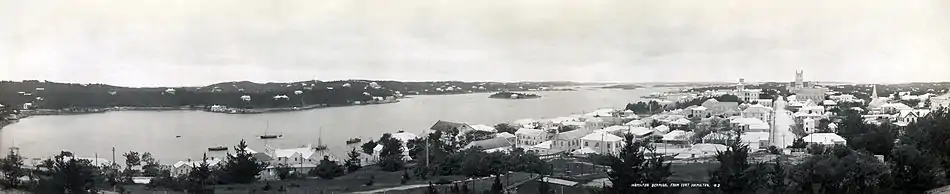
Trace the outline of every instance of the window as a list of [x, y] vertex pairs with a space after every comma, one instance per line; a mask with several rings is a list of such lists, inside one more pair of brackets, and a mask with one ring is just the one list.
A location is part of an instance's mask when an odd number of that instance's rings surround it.
[[606, 144], [607, 148], [610, 149], [611, 148], [611, 144]]
[[584, 146], [589, 146], [589, 142], [584, 142]]
[[294, 158], [295, 163], [297, 160], [297, 158]]
[[595, 146], [593, 147], [599, 147], [599, 143], [595, 143]]

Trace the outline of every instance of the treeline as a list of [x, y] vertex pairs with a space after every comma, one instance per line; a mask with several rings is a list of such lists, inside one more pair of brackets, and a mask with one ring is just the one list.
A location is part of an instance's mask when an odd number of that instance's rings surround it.
[[[171, 88], [173, 92], [165, 91], [170, 88], [135, 88], [121, 87], [99, 84], [76, 84], [32, 81], [16, 82], [4, 81], [0, 82], [0, 103], [15, 106], [19, 106], [25, 103], [33, 103], [35, 107], [48, 109], [77, 108], [98, 108], [119, 106], [130, 107], [171, 107], [186, 106], [199, 107], [215, 105], [223, 105], [231, 107], [265, 108], [313, 105], [317, 104], [334, 105], [343, 105], [358, 101], [369, 101], [376, 97], [396, 96], [398, 94], [455, 94], [504, 90], [521, 91], [552, 86], [552, 84], [538, 83], [436, 82], [412, 82], [349, 80], [328, 82], [312, 81], [288, 83], [271, 83], [233, 82], [221, 83], [203, 87], [181, 87]], [[251, 96], [250, 100], [241, 99], [245, 95]], [[285, 96], [288, 98], [273, 98], [279, 95]]]

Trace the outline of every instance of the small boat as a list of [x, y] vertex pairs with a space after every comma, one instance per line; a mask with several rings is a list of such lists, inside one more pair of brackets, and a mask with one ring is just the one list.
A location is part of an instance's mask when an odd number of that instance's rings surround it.
[[347, 145], [352, 144], [358, 143], [362, 141], [361, 140], [360, 138], [352, 138], [346, 141], [346, 143]]
[[218, 146], [214, 147], [208, 148], [209, 151], [224, 151], [228, 150], [228, 147], [224, 146]]
[[264, 135], [259, 136], [260, 139], [273, 139], [282, 137], [282, 135], [269, 135], [268, 136], [267, 131], [269, 127], [269, 121], [267, 121], [266, 125], [265, 123]]
[[177, 136], [175, 137], [177, 138], [181, 138], [183, 136], [179, 135]]

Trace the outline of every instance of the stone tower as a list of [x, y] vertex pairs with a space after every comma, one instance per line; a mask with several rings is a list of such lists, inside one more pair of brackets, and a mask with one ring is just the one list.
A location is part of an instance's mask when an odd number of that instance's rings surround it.
[[740, 78], [737, 86], [737, 91], [742, 92], [740, 91], [744, 91], [744, 78]]
[[804, 88], [803, 75], [803, 70], [797, 70], [796, 72], [795, 83], [795, 87], [798, 88]]

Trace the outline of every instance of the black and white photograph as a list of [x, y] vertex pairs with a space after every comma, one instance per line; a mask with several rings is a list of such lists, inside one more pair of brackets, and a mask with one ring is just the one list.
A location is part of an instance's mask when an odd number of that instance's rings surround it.
[[691, 194], [950, 193], [950, 0], [398, 0], [0, 0], [0, 194], [343, 194], [615, 194], [652, 193]]

